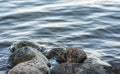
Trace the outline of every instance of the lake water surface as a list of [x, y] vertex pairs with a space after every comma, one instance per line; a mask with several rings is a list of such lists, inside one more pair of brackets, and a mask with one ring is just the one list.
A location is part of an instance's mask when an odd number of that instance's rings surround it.
[[0, 0], [0, 70], [2, 70], [5, 68], [1, 68], [6, 65], [6, 61], [10, 55], [8, 48], [11, 44], [17, 41], [22, 40], [32, 40], [39, 43], [44, 47], [50, 49], [54, 47], [76, 47], [82, 49], [86, 51], [88, 55], [100, 58], [104, 61], [109, 63], [114, 66], [120, 66], [120, 0]]

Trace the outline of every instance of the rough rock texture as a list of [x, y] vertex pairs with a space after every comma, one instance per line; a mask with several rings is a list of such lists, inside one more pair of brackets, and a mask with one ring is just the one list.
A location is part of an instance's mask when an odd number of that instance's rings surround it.
[[105, 69], [103, 68], [104, 67], [96, 64], [92, 64], [86, 63], [88, 64], [84, 63], [86, 64], [80, 63], [63, 63], [61, 64], [60, 64], [56, 66], [51, 70], [51, 74], [106, 74]]
[[120, 74], [120, 67], [111, 66], [111, 65], [107, 63], [107, 64], [98, 58], [90, 58], [90, 57], [86, 59], [81, 63], [63, 63], [56, 66], [51, 70], [51, 74]]
[[10, 46], [12, 47], [9, 48], [11, 52], [13, 52], [23, 47], [28, 46], [36, 49], [43, 52], [44, 48], [39, 46], [39, 44], [29, 41], [21, 41], [17, 42]]
[[57, 58], [61, 53], [65, 51], [64, 48], [54, 48], [50, 50], [46, 55], [47, 58], [50, 59], [54, 57]]
[[91, 56], [93, 57], [89, 57], [82, 62], [84, 63], [97, 64], [105, 66], [110, 66], [112, 65], [108, 63], [104, 61], [103, 62], [100, 58], [93, 56], [95, 57]]
[[25, 62], [24, 62], [17, 65], [11, 69], [8, 73], [9, 74], [50, 74], [50, 71], [48, 67], [45, 63], [38, 62], [33, 60]]
[[104, 69], [106, 70], [107, 74], [120, 74], [120, 67], [116, 67], [112, 66], [111, 67], [105, 66]]
[[35, 49], [31, 47], [27, 46], [25, 47], [23, 47], [17, 50], [10, 56], [8, 60], [8, 64], [13, 67], [14, 66], [22, 62], [28, 61], [31, 60], [36, 60], [42, 62], [43, 62], [49, 65], [49, 61], [48, 60], [42, 53]]
[[74, 48], [70, 48], [72, 49], [68, 49], [62, 53], [60, 55], [57, 59], [57, 62], [62, 63], [66, 62], [73, 63], [82, 63], [87, 57], [86, 53], [82, 50]]

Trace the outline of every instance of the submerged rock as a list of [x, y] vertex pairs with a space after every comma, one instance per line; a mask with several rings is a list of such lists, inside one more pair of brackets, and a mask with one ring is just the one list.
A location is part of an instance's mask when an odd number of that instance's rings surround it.
[[64, 48], [54, 48], [50, 50], [46, 55], [47, 58], [50, 59], [55, 57], [56, 59], [59, 55], [60, 56], [61, 53], [65, 51]]
[[62, 63], [66, 62], [73, 63], [82, 63], [87, 57], [86, 53], [82, 50], [74, 48], [70, 48], [72, 49], [68, 49], [62, 53], [60, 55], [57, 59], [57, 62]]
[[106, 72], [104, 68], [102, 68], [104, 67], [97, 64], [96, 64], [84, 63], [86, 64], [80, 63], [63, 63], [61, 64], [60, 64], [56, 66], [51, 70], [51, 74], [106, 74]]
[[27, 46], [25, 47], [23, 47], [18, 50], [17, 50], [9, 57], [8, 61], [7, 61], [9, 65], [13, 67], [14, 66], [22, 62], [28, 61], [31, 60], [36, 60], [42, 62], [43, 62], [49, 65], [49, 61], [48, 60], [42, 53], [37, 50], [31, 47]]
[[50, 74], [50, 71], [47, 65], [44, 63], [32, 60], [30, 61], [24, 62], [17, 65], [11, 69], [8, 73], [9, 74]]
[[29, 41], [27, 41], [23, 40], [25, 41], [20, 41], [15, 43], [12, 45], [11, 46], [10, 48], [9, 48], [11, 52], [14, 52], [19, 49], [23, 47], [28, 46], [36, 49], [43, 52], [44, 48], [39, 46], [39, 44]]

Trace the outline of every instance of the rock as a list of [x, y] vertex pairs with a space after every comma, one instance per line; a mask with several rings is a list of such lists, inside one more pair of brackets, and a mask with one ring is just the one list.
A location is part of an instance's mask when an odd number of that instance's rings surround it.
[[8, 62], [9, 65], [13, 67], [14, 66], [22, 62], [29, 61], [30, 60], [34, 60], [38, 61], [43, 62], [49, 65], [49, 61], [48, 60], [42, 53], [35, 49], [31, 47], [27, 46], [21, 48], [20, 49], [15, 51], [9, 58], [7, 62]]
[[17, 42], [10, 46], [10, 48], [9, 48], [11, 52], [13, 52], [23, 47], [28, 46], [36, 49], [43, 52], [44, 48], [39, 46], [39, 44], [29, 41], [24, 41], [26, 40]]
[[90, 58], [90, 57], [86, 59], [81, 63], [69, 63], [69, 62], [67, 63], [63, 63], [56, 66], [51, 70], [51, 74], [120, 74], [120, 67], [116, 67], [112, 66], [109, 64], [103, 63], [102, 60], [101, 60], [97, 58]]
[[99, 66], [101, 65], [86, 63], [88, 64], [84, 63], [86, 64], [80, 63], [63, 63], [61, 64], [60, 64], [56, 66], [52, 69], [50, 74], [106, 74], [106, 72], [104, 68], [102, 67], [104, 66]]
[[82, 50], [74, 48], [70, 48], [72, 49], [68, 49], [62, 53], [60, 55], [57, 59], [57, 62], [62, 63], [66, 62], [75, 63], [82, 63], [87, 57], [86, 53]]
[[107, 74], [120, 74], [120, 67], [113, 66], [109, 67], [111, 66], [105, 66], [104, 69], [106, 70]]
[[29, 61], [25, 62], [24, 62], [17, 65], [11, 69], [8, 73], [9, 74], [50, 74], [50, 71], [47, 65], [44, 63], [32, 60]]
[[110, 64], [106, 62], [101, 60], [101, 59], [94, 56], [95, 57], [89, 57], [82, 62], [84, 63], [88, 63], [93, 64], [97, 64], [105, 66], [112, 66]]
[[54, 58], [55, 56], [55, 58], [59, 56], [64, 50], [65, 52], [64, 48], [55, 48], [51, 49], [47, 54], [46, 57], [49, 59]]

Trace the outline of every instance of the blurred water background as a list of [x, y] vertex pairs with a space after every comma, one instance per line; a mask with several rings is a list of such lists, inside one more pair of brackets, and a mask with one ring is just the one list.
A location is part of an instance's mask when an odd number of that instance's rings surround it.
[[44, 47], [50, 49], [54, 47], [76, 47], [82, 49], [86, 51], [88, 55], [91, 55], [99, 58], [106, 62], [110, 63], [113, 66], [120, 66], [120, 0], [0, 0], [0, 67], [2, 71], [5, 68], [1, 68], [6, 65], [6, 61], [7, 59], [10, 55], [8, 48], [12, 43], [21, 40], [32, 40], [39, 43]]

